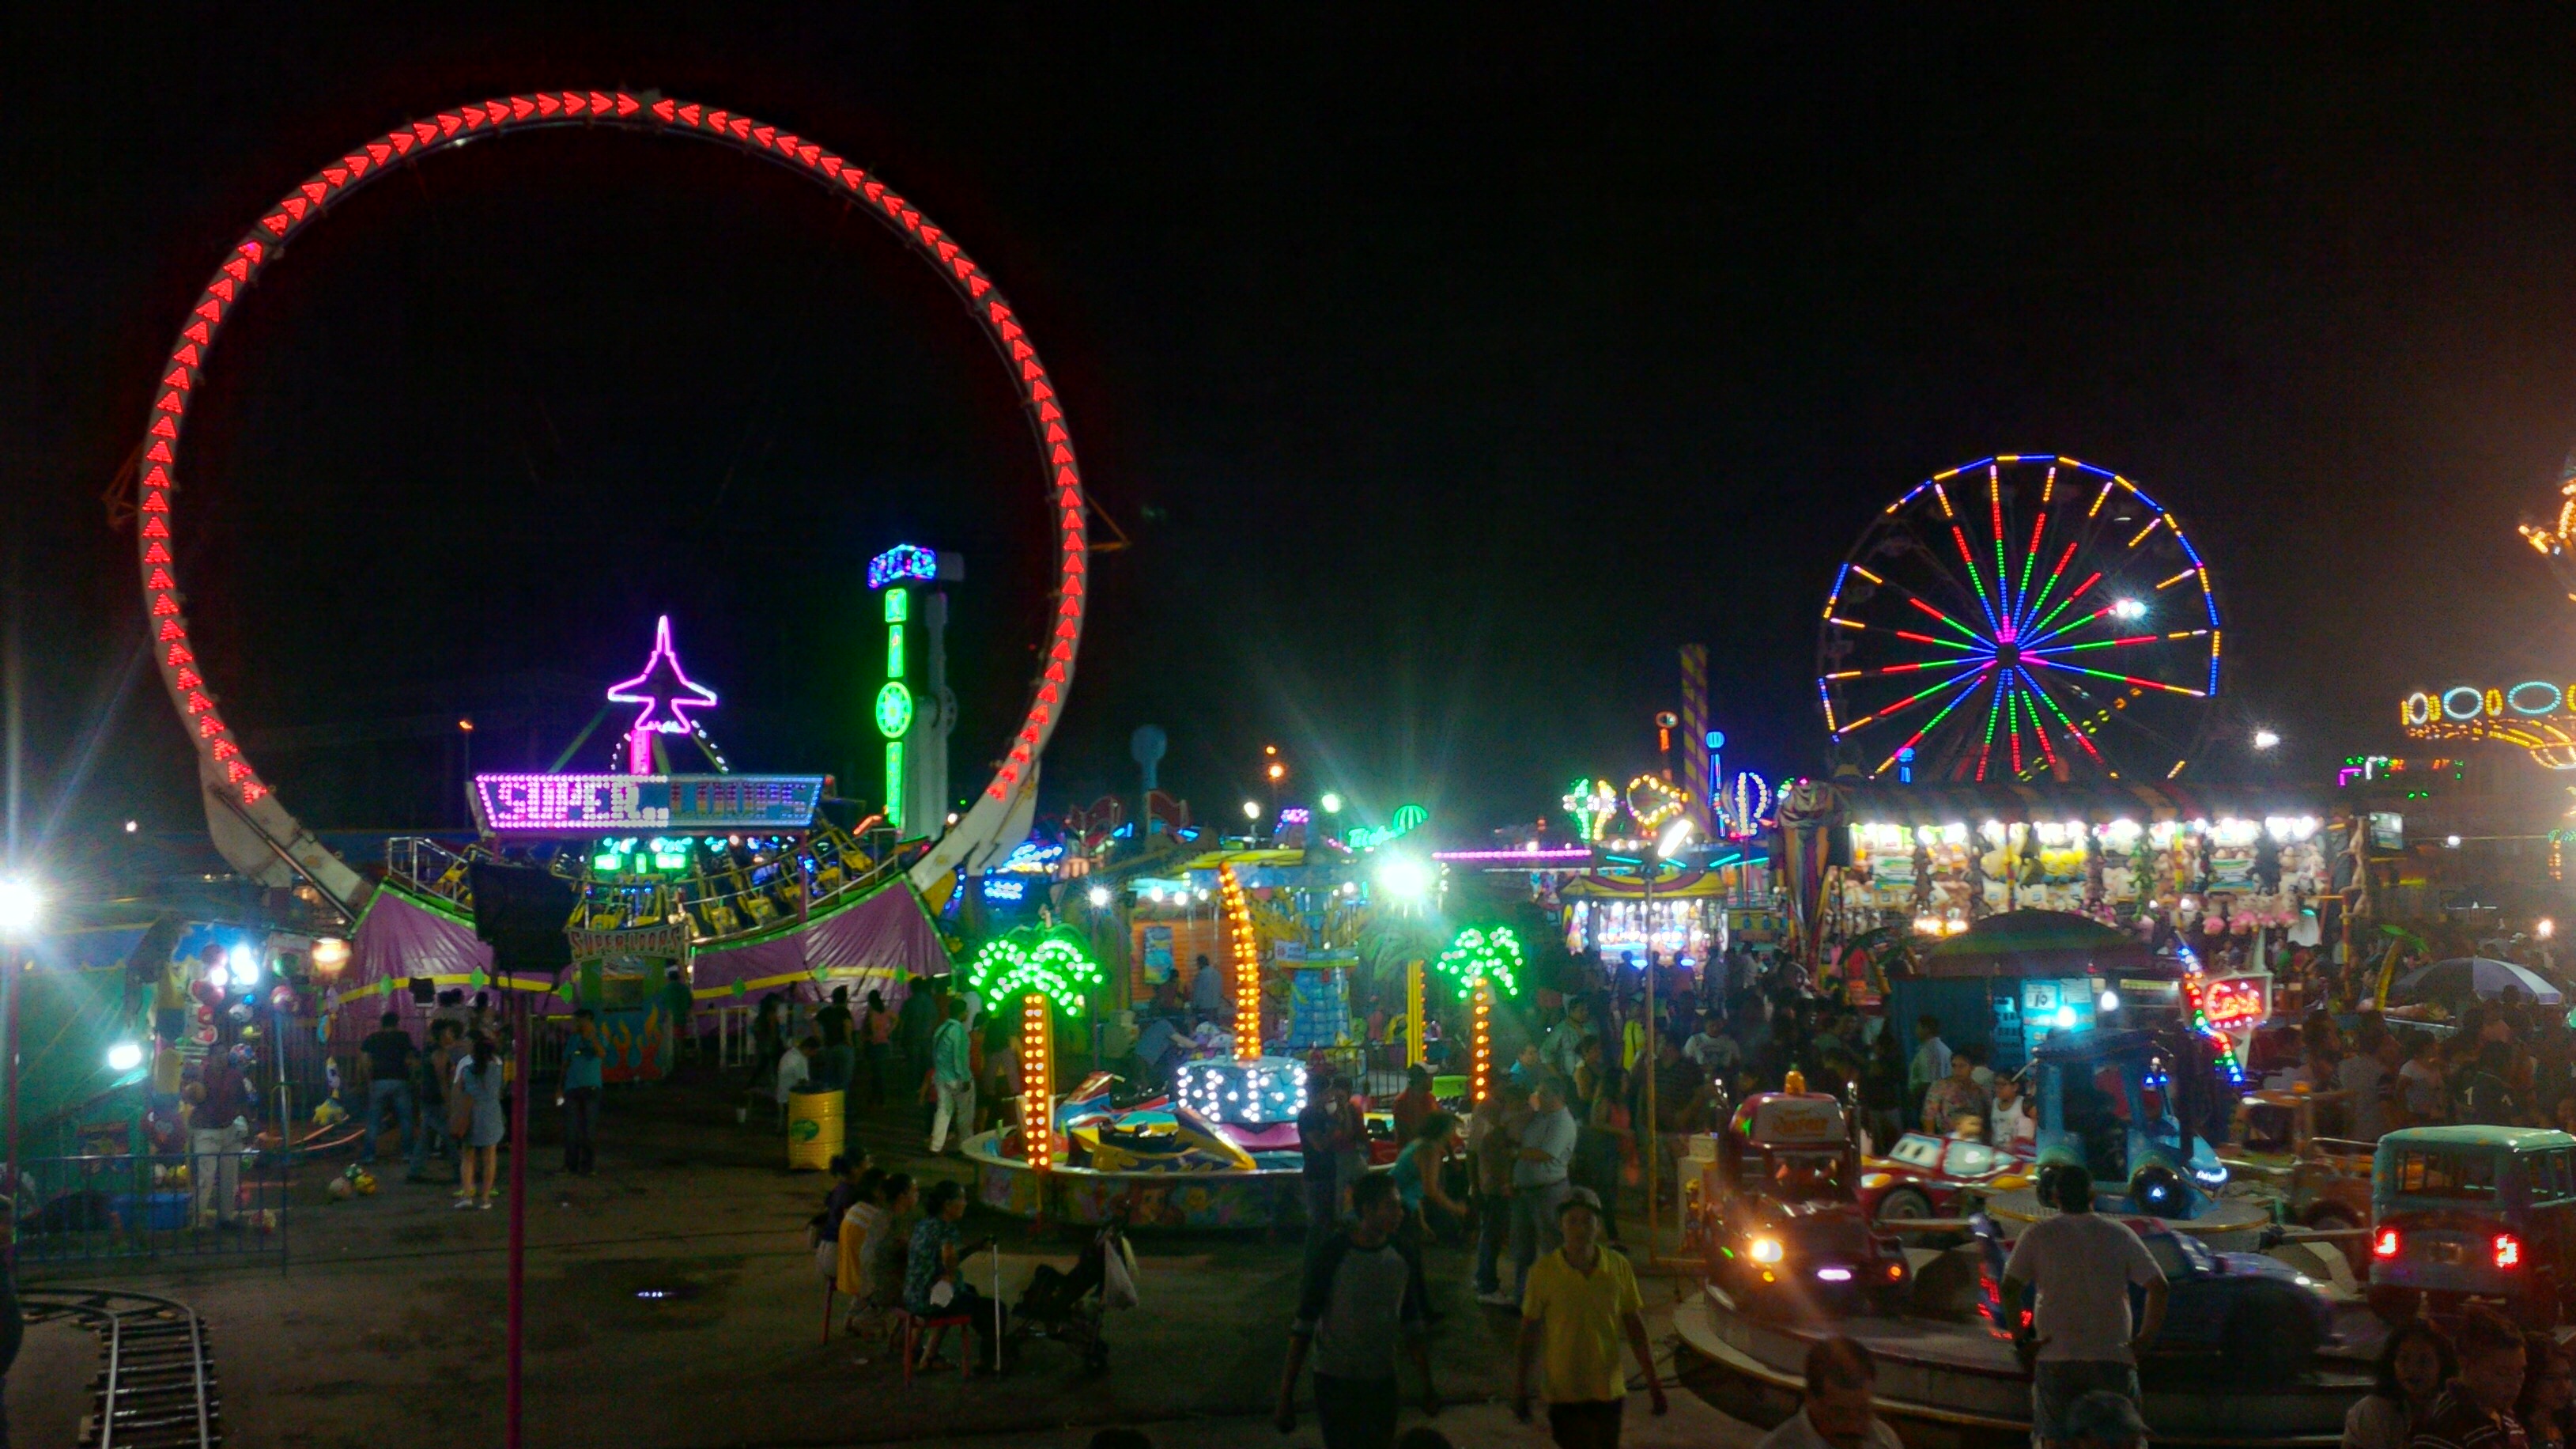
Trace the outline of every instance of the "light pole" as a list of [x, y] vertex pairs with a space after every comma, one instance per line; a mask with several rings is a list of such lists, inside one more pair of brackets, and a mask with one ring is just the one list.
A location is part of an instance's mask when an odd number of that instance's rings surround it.
[[0, 954], [0, 1011], [6, 1014], [5, 1046], [6, 1143], [9, 1200], [13, 1205], [20, 1195], [19, 1086], [21, 980], [25, 967], [19, 944], [35, 932], [43, 912], [44, 898], [37, 886], [24, 878], [0, 879]]
[[1645, 990], [1644, 995], [1646, 1035], [1642, 1065], [1646, 1072], [1644, 1101], [1646, 1121], [1642, 1135], [1643, 1171], [1648, 1191], [1648, 1256], [1652, 1260], [1659, 1230], [1659, 1180], [1656, 1150], [1660, 1139], [1657, 1096], [1658, 1028], [1652, 909], [1652, 887], [1662, 864], [1686, 844], [1694, 826], [1687, 816], [1677, 817], [1641, 856], [1641, 927], [1644, 939]]

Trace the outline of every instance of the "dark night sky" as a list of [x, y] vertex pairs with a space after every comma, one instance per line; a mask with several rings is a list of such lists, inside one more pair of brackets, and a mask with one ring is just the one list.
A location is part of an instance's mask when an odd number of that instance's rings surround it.
[[[33, 816], [41, 821], [140, 637], [127, 537], [105, 531], [97, 495], [138, 434], [160, 354], [222, 249], [277, 193], [362, 137], [458, 101], [542, 86], [657, 88], [781, 122], [877, 170], [962, 240], [1011, 294], [1065, 391], [1091, 488], [1136, 544], [1102, 560], [1080, 681], [1048, 764], [1051, 803], [1127, 783], [1126, 734], [1151, 719], [1174, 738], [1166, 775], [1206, 813], [1229, 812], [1264, 740], [1371, 809], [1417, 798], [1460, 825], [1536, 815], [1575, 773], [1638, 767], [1683, 640], [1705, 639], [1736, 760], [1780, 771], [1817, 765], [1813, 620], [1832, 570], [1871, 512], [1928, 472], [1997, 451], [2064, 452], [2121, 469], [2187, 520], [2218, 575], [2238, 718], [2282, 728], [2300, 770], [2392, 740], [2395, 698], [2417, 684], [2571, 675], [2567, 608], [2511, 525], [2544, 507], [2576, 414], [2576, 20], [2563, 11], [2447, 12], [2370, 23], [2332, 6], [2165, 31], [1799, 7], [1797, 23], [1669, 11], [925, 6], [802, 14], [703, 5], [517, 17], [432, 6], [416, 28], [278, 9], [133, 7], [12, 18], [0, 453], [31, 592]], [[229, 329], [192, 423], [190, 602], [230, 716], [249, 732], [421, 708], [471, 708], [494, 675], [545, 668], [607, 683], [640, 661], [653, 612], [672, 612], [691, 671], [726, 695], [710, 722], [741, 768], [843, 768], [863, 736], [862, 561], [900, 535], [961, 548], [959, 788], [1009, 730], [1044, 602], [1033, 456], [998, 367], [951, 297], [879, 231], [803, 183], [703, 144], [565, 133], [470, 149], [372, 187], [299, 242]], [[148, 674], [107, 727], [69, 820], [195, 821], [183, 742]], [[312, 824], [382, 824], [324, 780], [270, 772]]]

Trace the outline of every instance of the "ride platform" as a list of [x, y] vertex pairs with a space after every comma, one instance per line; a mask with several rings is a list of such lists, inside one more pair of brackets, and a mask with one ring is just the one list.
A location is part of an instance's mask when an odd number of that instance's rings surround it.
[[[2031, 1430], [2030, 1379], [2007, 1344], [1976, 1324], [1907, 1317], [1853, 1317], [1837, 1321], [1784, 1321], [1745, 1315], [1719, 1290], [1705, 1287], [1699, 1296], [1676, 1306], [1674, 1323], [1683, 1341], [1726, 1382], [1728, 1411], [1769, 1423], [1786, 1418], [1802, 1400], [1805, 1357], [1814, 1343], [1838, 1333], [1868, 1346], [1878, 1365], [1877, 1412], [1903, 1424], [1908, 1443], [2026, 1444]], [[2345, 1413], [2372, 1383], [2361, 1364], [2324, 1358], [2317, 1369], [2295, 1384], [2228, 1385], [2223, 1374], [2189, 1374], [2151, 1364], [2144, 1378], [2144, 1414], [2157, 1445], [2325, 1446], [2339, 1444]]]
[[[2173, 1231], [2193, 1235], [2217, 1252], [2259, 1251], [2262, 1231], [2275, 1223], [2268, 1204], [2240, 1198], [2222, 1198], [2207, 1202], [2202, 1215], [2187, 1219], [2157, 1219]], [[1990, 1195], [1984, 1209], [2009, 1237], [2017, 1237], [2023, 1229], [2045, 1217], [2054, 1217], [2057, 1210], [2041, 1206], [2034, 1189], [2025, 1188]], [[2112, 1216], [2137, 1216], [2097, 1198], [2097, 1210]]]
[[1108, 1221], [1124, 1205], [1131, 1229], [1269, 1229], [1301, 1227], [1305, 1221], [1300, 1169], [1105, 1172], [1083, 1167], [1057, 1166], [1040, 1175], [1026, 1160], [1001, 1154], [999, 1132], [985, 1132], [969, 1138], [962, 1149], [975, 1171], [975, 1201], [1019, 1217], [1042, 1218], [1049, 1223], [1097, 1226]]

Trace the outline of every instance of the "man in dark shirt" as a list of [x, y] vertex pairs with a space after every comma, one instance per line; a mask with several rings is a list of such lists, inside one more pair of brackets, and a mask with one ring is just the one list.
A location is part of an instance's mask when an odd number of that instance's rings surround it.
[[1296, 1117], [1303, 1163], [1303, 1186], [1310, 1243], [1317, 1242], [1338, 1223], [1340, 1195], [1339, 1164], [1342, 1154], [1350, 1147], [1345, 1130], [1347, 1101], [1337, 1080], [1327, 1069], [1312, 1069], [1307, 1076], [1308, 1104]]
[[195, 1217], [197, 1226], [237, 1226], [240, 1154], [247, 1144], [253, 1105], [242, 1075], [225, 1052], [217, 1051], [206, 1057], [198, 1082], [190, 1084], [183, 1093], [188, 1103], [192, 1158], [190, 1172], [196, 1194]]
[[835, 986], [828, 1004], [815, 1013], [814, 1024], [823, 1046], [823, 1070], [816, 1086], [829, 1090], [845, 1090], [851, 1082], [855, 1061], [852, 1033], [853, 1015], [848, 1006], [848, 987]]
[[1400, 1345], [1422, 1376], [1425, 1413], [1436, 1415], [1440, 1406], [1430, 1372], [1425, 1339], [1425, 1307], [1412, 1286], [1420, 1281], [1416, 1264], [1394, 1236], [1405, 1214], [1392, 1178], [1373, 1174], [1353, 1187], [1354, 1221], [1348, 1229], [1331, 1233], [1307, 1259], [1288, 1357], [1279, 1386], [1275, 1425], [1283, 1434], [1295, 1431], [1294, 1396], [1297, 1378], [1312, 1352], [1316, 1411], [1326, 1449], [1388, 1449], [1394, 1439], [1398, 1407], [1396, 1353]]
[[380, 1029], [361, 1041], [361, 1054], [369, 1070], [364, 1135], [360, 1138], [358, 1162], [371, 1165], [377, 1159], [378, 1139], [387, 1105], [391, 1105], [398, 1123], [410, 1179], [419, 1178], [426, 1145], [426, 1134], [419, 1129], [416, 1101], [411, 1082], [412, 1068], [419, 1049], [401, 1025], [398, 1013], [388, 1011], [380, 1019]]
[[2526, 1449], [2526, 1433], [2510, 1411], [2521, 1389], [2525, 1367], [2525, 1340], [2514, 1324], [2483, 1304], [2464, 1307], [2454, 1337], [2460, 1371], [2440, 1396], [2409, 1441], [2409, 1449]]

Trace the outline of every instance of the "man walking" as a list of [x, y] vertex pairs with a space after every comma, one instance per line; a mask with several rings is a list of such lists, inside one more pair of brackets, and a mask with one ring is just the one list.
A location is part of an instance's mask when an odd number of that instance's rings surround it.
[[1378, 1173], [1362, 1179], [1352, 1188], [1355, 1216], [1351, 1226], [1325, 1239], [1307, 1258], [1289, 1352], [1278, 1389], [1275, 1425], [1283, 1435], [1295, 1430], [1294, 1396], [1297, 1378], [1312, 1354], [1316, 1412], [1326, 1449], [1389, 1449], [1395, 1438], [1399, 1388], [1395, 1359], [1400, 1344], [1423, 1378], [1423, 1411], [1436, 1416], [1440, 1406], [1431, 1376], [1425, 1339], [1425, 1306], [1410, 1286], [1418, 1280], [1416, 1266], [1394, 1238], [1405, 1215], [1392, 1178]]
[[1588, 1189], [1576, 1188], [1563, 1195], [1558, 1210], [1561, 1246], [1536, 1262], [1527, 1274], [1515, 1363], [1514, 1414], [1525, 1423], [1530, 1420], [1530, 1376], [1533, 1360], [1543, 1363], [1551, 1436], [1560, 1449], [1617, 1449], [1627, 1387], [1619, 1353], [1622, 1336], [1645, 1373], [1653, 1414], [1663, 1416], [1669, 1407], [1642, 1320], [1642, 1301], [1631, 1266], [1623, 1254], [1599, 1245], [1599, 1199]]
[[[2031, 1324], [2038, 1357], [2032, 1378], [2034, 1433], [2046, 1445], [2070, 1439], [2067, 1414], [2076, 1400], [2097, 1389], [2118, 1393], [2134, 1403], [2140, 1398], [2135, 1358], [2156, 1336], [2166, 1312], [2168, 1289], [2163, 1273], [2132, 1229], [2093, 1212], [2091, 1175], [2081, 1163], [2059, 1162], [2041, 1169], [2038, 1197], [2059, 1213], [2022, 1231], [2005, 1268], [2002, 1299], [2007, 1315], [2016, 1314], [2027, 1296], [2037, 1294]], [[2135, 1284], [2146, 1292], [2143, 1320], [2132, 1327], [2128, 1291]]]
[[1543, 1079], [1531, 1095], [1532, 1116], [1519, 1135], [1519, 1149], [1512, 1170], [1513, 1251], [1516, 1277], [1513, 1297], [1525, 1303], [1529, 1269], [1541, 1254], [1554, 1251], [1559, 1242], [1558, 1210], [1570, 1191], [1569, 1174], [1580, 1131], [1564, 1104], [1563, 1087], [1553, 1079]]
[[361, 1054], [369, 1073], [365, 1131], [359, 1142], [358, 1162], [371, 1165], [378, 1157], [378, 1138], [387, 1106], [393, 1109], [400, 1131], [400, 1142], [407, 1161], [407, 1180], [416, 1181], [421, 1178], [427, 1140], [412, 1085], [413, 1068], [420, 1051], [401, 1025], [398, 1013], [387, 1011], [380, 1017], [380, 1029], [360, 1042]]
[[967, 1003], [962, 996], [950, 1000], [945, 1020], [940, 1023], [930, 1041], [931, 1074], [936, 1098], [935, 1113], [929, 1140], [929, 1150], [935, 1157], [943, 1152], [951, 1122], [956, 1123], [961, 1153], [965, 1139], [972, 1134], [976, 1110], [976, 1094], [966, 1022]]

